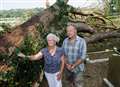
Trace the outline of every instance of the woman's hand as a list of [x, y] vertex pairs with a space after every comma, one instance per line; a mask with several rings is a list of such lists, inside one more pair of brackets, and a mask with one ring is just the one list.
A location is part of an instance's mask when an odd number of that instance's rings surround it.
[[17, 56], [24, 58], [27, 57], [22, 53], [18, 53]]
[[62, 73], [59, 72], [57, 75], [57, 80], [61, 80], [62, 78]]

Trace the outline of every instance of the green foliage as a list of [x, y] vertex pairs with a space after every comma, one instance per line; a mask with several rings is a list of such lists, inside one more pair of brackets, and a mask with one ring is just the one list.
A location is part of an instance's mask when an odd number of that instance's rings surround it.
[[0, 30], [0, 36], [1, 36], [6, 32], [10, 32], [11, 30], [11, 26], [8, 24], [2, 23], [1, 25], [0, 23], [0, 28], [1, 26], [2, 30]]
[[[7, 87], [13, 87], [13, 86], [10, 86], [14, 84], [14, 80], [13, 80], [15, 75], [15, 72], [16, 70], [15, 69], [16, 69], [16, 64], [17, 64], [17, 62], [16, 63], [14, 62], [15, 60], [14, 59], [16, 59], [17, 57], [15, 58], [15, 55], [9, 56], [7, 54], [0, 54], [0, 63], [1, 63], [1, 65], [5, 66], [4, 65], [7, 65], [8, 67], [5, 67], [3, 68], [3, 72], [0, 72], [0, 84], [2, 87], [6, 87], [7, 86]], [[12, 70], [5, 70], [9, 68], [12, 67], [13, 69]], [[17, 60], [18, 60], [18, 59]], [[14, 67], [14, 68], [13, 68]]]
[[111, 0], [110, 3], [110, 15], [116, 15], [120, 14], [120, 0]]
[[[30, 85], [32, 82], [33, 81], [38, 78], [39, 74], [43, 69], [43, 60], [35, 61], [31, 61], [26, 58], [25, 59], [25, 60], [20, 61], [17, 67], [16, 75], [15, 78], [17, 82], [18, 80], [19, 84], [19, 85], [23, 85], [24, 83], [24, 86]], [[41, 43], [40, 38], [41, 37], [35, 38], [34, 38], [30, 35], [28, 36], [27, 36], [23, 43], [24, 44], [20, 47], [20, 51], [22, 52], [26, 55], [30, 55], [36, 53], [42, 48], [44, 47], [41, 47], [45, 45], [41, 45], [44, 43]]]
[[27, 36], [20, 48], [17, 49], [17, 51], [14, 52], [12, 56], [4, 55], [1, 54], [0, 61], [3, 61], [8, 63], [8, 65], [14, 67], [14, 69], [13, 70], [8, 72], [0, 73], [1, 78], [0, 80], [0, 84], [4, 85], [7, 84], [7, 86], [11, 87], [15, 86], [24, 87], [30, 87], [30, 86], [34, 80], [37, 80], [35, 79], [39, 78], [39, 74], [43, 69], [43, 60], [33, 61], [28, 60], [28, 58], [22, 59], [17, 56], [18, 50], [19, 49], [19, 51], [23, 52], [24, 54], [29, 55], [37, 53], [39, 50], [45, 46], [41, 40], [39, 36], [36, 36], [39, 38], [35, 38], [30, 35], [28, 36]]

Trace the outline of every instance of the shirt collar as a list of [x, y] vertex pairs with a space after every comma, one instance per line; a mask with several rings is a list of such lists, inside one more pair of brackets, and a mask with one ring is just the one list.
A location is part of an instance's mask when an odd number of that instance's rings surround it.
[[[79, 40], [79, 36], [77, 34], [75, 40], [76, 41], [78, 41]], [[69, 41], [69, 38], [66, 39]]]
[[79, 39], [79, 35], [78, 37], [77, 35], [75, 40], [78, 41]]

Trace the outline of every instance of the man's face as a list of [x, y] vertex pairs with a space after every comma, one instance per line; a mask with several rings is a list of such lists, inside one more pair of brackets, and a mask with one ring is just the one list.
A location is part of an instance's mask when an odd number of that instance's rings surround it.
[[72, 37], [76, 36], [76, 30], [74, 26], [68, 26], [67, 29], [67, 36], [70, 38], [74, 38]]

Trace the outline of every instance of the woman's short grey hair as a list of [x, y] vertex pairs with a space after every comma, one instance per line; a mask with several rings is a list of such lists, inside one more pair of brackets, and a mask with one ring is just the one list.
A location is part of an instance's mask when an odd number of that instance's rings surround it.
[[49, 38], [51, 37], [58, 43], [60, 39], [59, 38], [59, 37], [52, 33], [51, 33], [47, 35], [47, 41], [48, 39]]

